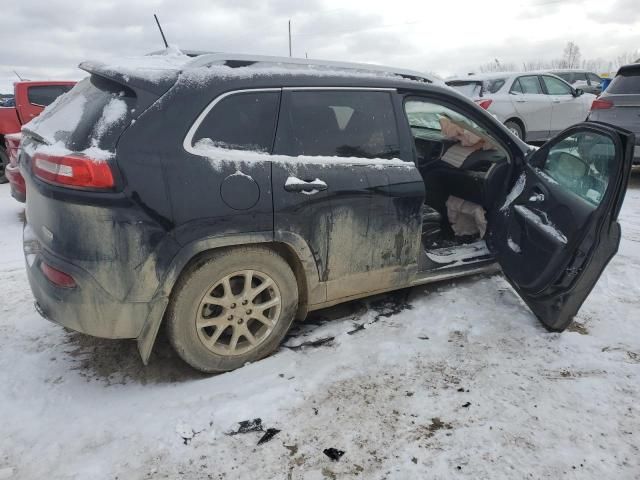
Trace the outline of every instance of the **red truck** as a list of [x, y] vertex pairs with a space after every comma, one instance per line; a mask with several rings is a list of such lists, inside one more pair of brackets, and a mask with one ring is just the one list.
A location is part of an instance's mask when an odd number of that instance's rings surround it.
[[20, 132], [22, 125], [27, 123], [40, 114], [44, 108], [53, 102], [57, 97], [71, 89], [77, 82], [69, 81], [21, 81], [14, 84], [14, 106], [2, 106], [7, 104], [6, 99], [4, 104], [0, 105], [0, 183], [11, 182], [11, 193], [16, 200], [24, 202], [26, 198], [26, 189], [17, 165], [17, 154], [19, 147]]

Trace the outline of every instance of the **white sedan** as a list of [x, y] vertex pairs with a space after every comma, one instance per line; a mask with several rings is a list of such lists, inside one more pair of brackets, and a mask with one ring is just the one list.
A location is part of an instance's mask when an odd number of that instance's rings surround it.
[[498, 73], [470, 75], [448, 79], [446, 84], [471, 98], [482, 107], [494, 115], [518, 137], [529, 142], [536, 141], [545, 141], [566, 128], [586, 119], [596, 95], [584, 93], [581, 89], [575, 89], [565, 81], [553, 74], [533, 72], [522, 72], [518, 73]]

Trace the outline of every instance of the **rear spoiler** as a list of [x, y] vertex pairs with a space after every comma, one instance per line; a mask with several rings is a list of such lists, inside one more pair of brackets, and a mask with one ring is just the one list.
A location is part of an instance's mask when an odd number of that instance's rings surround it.
[[116, 65], [112, 65], [101, 62], [90, 61], [86, 61], [79, 64], [79, 68], [89, 73], [117, 83], [127, 87], [135, 92], [140, 103], [146, 106], [150, 105], [171, 88], [176, 82], [181, 71], [176, 68], [154, 68], [146, 66], [139, 68]]

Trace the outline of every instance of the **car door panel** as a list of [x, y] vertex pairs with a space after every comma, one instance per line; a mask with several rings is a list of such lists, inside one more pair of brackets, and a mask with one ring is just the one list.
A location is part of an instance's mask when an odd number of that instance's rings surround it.
[[551, 99], [543, 93], [537, 76], [530, 75], [521, 77], [515, 81], [520, 83], [522, 92], [515, 92], [512, 86], [511, 96], [511, 100], [514, 109], [520, 118], [525, 122], [526, 130], [526, 138], [529, 140], [536, 140], [542, 138], [547, 138], [550, 130], [551, 116]]
[[633, 147], [633, 135], [623, 130], [599, 124], [583, 123], [570, 128], [550, 141], [530, 156], [520, 173], [511, 192], [501, 207], [490, 212], [488, 244], [510, 282], [540, 320], [551, 330], [563, 330], [569, 324], [616, 250], [620, 239], [620, 228], [617, 222], [617, 217], [629, 177]]
[[[420, 210], [424, 196], [424, 188], [420, 174], [412, 163], [375, 154], [393, 145], [398, 148], [398, 130], [390, 91], [320, 89], [292, 90], [284, 90], [272, 165], [274, 212], [274, 229], [277, 237], [282, 232], [291, 232], [306, 239], [317, 265], [319, 278], [326, 288], [326, 302], [364, 293], [406, 285], [417, 262], [420, 237]], [[305, 191], [292, 191], [285, 188], [287, 183], [323, 181], [327, 188], [321, 191], [310, 188]], [[388, 156], [400, 155], [398, 151]]]
[[568, 127], [585, 119], [584, 108], [582, 98], [573, 95], [573, 91], [570, 85], [559, 78], [553, 77], [546, 75], [541, 75], [542, 83], [545, 89], [545, 93], [551, 100], [551, 104], [552, 108], [551, 113], [550, 134], [554, 135]]

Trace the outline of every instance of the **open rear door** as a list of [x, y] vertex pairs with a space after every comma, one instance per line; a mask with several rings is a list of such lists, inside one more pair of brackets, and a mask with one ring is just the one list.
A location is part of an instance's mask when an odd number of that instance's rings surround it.
[[554, 331], [562, 331], [568, 326], [618, 248], [621, 232], [617, 218], [626, 191], [633, 156], [634, 138], [630, 132], [608, 125], [596, 123], [582, 123], [567, 129], [549, 141], [527, 158], [511, 190], [489, 215], [488, 244], [501, 266], [505, 275], [517, 292], [546, 327]]

